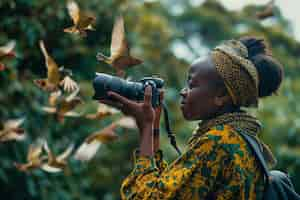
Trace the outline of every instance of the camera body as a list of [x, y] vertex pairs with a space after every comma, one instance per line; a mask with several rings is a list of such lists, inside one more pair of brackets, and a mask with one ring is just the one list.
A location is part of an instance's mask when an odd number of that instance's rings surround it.
[[104, 73], [96, 73], [96, 77], [93, 82], [93, 85], [95, 92], [93, 99], [97, 100], [104, 99], [111, 99], [107, 94], [108, 91], [112, 91], [117, 93], [129, 99], [136, 101], [143, 101], [145, 89], [149, 84], [152, 88], [152, 107], [156, 107], [160, 104], [159, 91], [164, 85], [163, 79], [155, 77], [145, 77], [139, 81], [135, 82], [122, 79], [118, 77], [109, 75]]

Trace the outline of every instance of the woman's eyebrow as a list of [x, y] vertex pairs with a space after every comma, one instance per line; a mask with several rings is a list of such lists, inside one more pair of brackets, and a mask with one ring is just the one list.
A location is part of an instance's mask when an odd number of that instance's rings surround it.
[[187, 80], [191, 80], [192, 76], [189, 72], [187, 75]]

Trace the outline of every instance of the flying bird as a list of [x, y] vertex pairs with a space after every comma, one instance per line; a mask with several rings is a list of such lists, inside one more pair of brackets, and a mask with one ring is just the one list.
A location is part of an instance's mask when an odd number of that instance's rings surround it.
[[86, 30], [95, 30], [93, 27], [93, 26], [96, 22], [96, 17], [89, 13], [81, 11], [78, 5], [75, 1], [68, 1], [67, 6], [68, 11], [70, 16], [72, 19], [74, 25], [72, 27], [66, 28], [65, 27], [64, 32], [78, 34], [83, 37], [86, 37], [87, 35]]
[[2, 61], [8, 58], [8, 59], [10, 58], [14, 58], [16, 57], [16, 53], [14, 51], [15, 45], [16, 47], [16, 43], [13, 39], [12, 41], [10, 41], [5, 45], [0, 47], [0, 71], [4, 71], [7, 67], [3, 62], [2, 64]]
[[108, 106], [105, 104], [101, 104], [101, 102], [98, 106], [97, 113], [93, 114], [88, 114], [84, 116], [88, 119], [99, 120], [100, 120], [108, 116], [119, 113], [119, 111], [118, 110]]
[[25, 130], [19, 127], [23, 124], [25, 118], [22, 118], [18, 119], [12, 119], [2, 123], [0, 121], [2, 129], [0, 129], [0, 142], [4, 142], [13, 140], [20, 141], [25, 139], [26, 137]]
[[75, 160], [86, 161], [90, 161], [95, 155], [99, 148], [102, 144], [106, 144], [114, 141], [118, 139], [118, 135], [116, 135], [115, 130], [117, 126], [117, 123], [113, 123], [101, 130], [94, 133], [86, 138], [84, 142], [77, 150], [74, 156]]
[[97, 55], [97, 59], [100, 61], [106, 62], [107, 63], [117, 70], [117, 75], [123, 77], [124, 77], [125, 74], [124, 69], [130, 67], [137, 65], [142, 63], [143, 61], [140, 60], [131, 56], [130, 53], [130, 48], [125, 36], [124, 20], [122, 16], [119, 16], [116, 20], [113, 27], [111, 42], [110, 53], [110, 57], [105, 56], [105, 55], [100, 52]]
[[22, 164], [18, 163], [14, 163], [15, 167], [19, 170], [25, 172], [27, 172], [34, 169], [40, 168], [46, 158], [47, 157], [41, 156], [43, 148], [43, 146], [45, 142], [46, 141], [42, 139], [38, 139], [37, 142], [34, 143], [30, 145], [29, 150], [27, 156], [27, 163]]
[[71, 111], [76, 108], [78, 105], [83, 103], [83, 102], [80, 97], [77, 96], [78, 92], [79, 92], [79, 88], [76, 90], [68, 96], [61, 96], [61, 94], [60, 92], [54, 93], [51, 94], [49, 98], [49, 103], [51, 107], [43, 107], [42, 110], [44, 110], [46, 112], [55, 114], [58, 121], [62, 123], [64, 121], [64, 117], [79, 117], [80, 115], [81, 114], [77, 113]]
[[73, 150], [74, 146], [72, 143], [64, 152], [57, 156], [55, 156], [53, 152], [50, 149], [46, 141], [43, 146], [48, 155], [48, 159], [47, 163], [42, 164], [41, 169], [48, 172], [53, 173], [59, 172], [63, 170], [67, 165], [67, 160], [68, 158], [71, 154]]
[[59, 90], [59, 87], [62, 86], [65, 91], [69, 92], [74, 91], [77, 87], [78, 89], [78, 84], [73, 80], [69, 77], [72, 75], [68, 72], [66, 76], [66, 74], [67, 70], [63, 67], [59, 68], [57, 64], [54, 60], [48, 53], [46, 49], [43, 41], [40, 41], [39, 44], [42, 52], [45, 58], [45, 61], [47, 69], [47, 78], [39, 79], [34, 80], [35, 85], [36, 85], [41, 89], [48, 92], [51, 92]]
[[264, 10], [261, 11], [256, 13], [256, 18], [260, 20], [263, 20], [270, 17], [274, 16], [275, 0], [270, 0], [272, 1], [268, 2], [264, 9]]

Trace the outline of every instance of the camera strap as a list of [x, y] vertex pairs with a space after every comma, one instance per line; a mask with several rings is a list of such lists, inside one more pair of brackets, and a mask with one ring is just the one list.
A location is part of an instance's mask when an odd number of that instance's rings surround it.
[[162, 105], [164, 113], [165, 129], [167, 132], [167, 134], [170, 140], [171, 145], [173, 146], [179, 155], [181, 155], [181, 152], [177, 145], [175, 135], [176, 134], [172, 133], [170, 126], [169, 118], [168, 114], [168, 110], [166, 105], [163, 101]]

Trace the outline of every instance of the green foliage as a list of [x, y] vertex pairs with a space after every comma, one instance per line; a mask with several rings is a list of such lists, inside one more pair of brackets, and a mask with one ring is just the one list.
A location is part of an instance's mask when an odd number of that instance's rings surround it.
[[[296, 190], [300, 191], [299, 173], [300, 163], [299, 158], [300, 128], [300, 110], [296, 103], [300, 100], [299, 73], [299, 56], [300, 44], [285, 32], [290, 27], [278, 11], [272, 26], [267, 27], [251, 18], [252, 11], [256, 7], [251, 7], [240, 13], [228, 11], [216, 1], [208, 1], [200, 6], [193, 7], [187, 3], [180, 4], [183, 12], [173, 14], [172, 9], [178, 3], [162, 3], [158, 1], [151, 3], [142, 3], [138, 0], [129, 1], [105, 0], [77, 1], [82, 8], [92, 11], [97, 17], [96, 31], [88, 33], [88, 38], [83, 38], [65, 33], [62, 30], [72, 24], [63, 1], [39, 0], [1, 0], [0, 5], [1, 20], [0, 25], [0, 45], [11, 39], [17, 39], [17, 59], [9, 62], [9, 69], [0, 73], [0, 116], [4, 119], [26, 116], [24, 127], [30, 138], [24, 142], [0, 144], [0, 187], [1, 195], [7, 199], [84, 199], [88, 200], [99, 199], [119, 199], [119, 190], [122, 179], [129, 174], [132, 168], [131, 152], [137, 145], [137, 131], [118, 130], [121, 139], [117, 142], [102, 147], [95, 158], [89, 163], [81, 163], [71, 159], [69, 168], [62, 174], [48, 174], [38, 170], [28, 174], [18, 172], [13, 166], [13, 162], [25, 162], [27, 150], [30, 143], [39, 137], [45, 137], [57, 154], [61, 152], [69, 143], [74, 142], [79, 145], [87, 135], [107, 125], [118, 117], [110, 117], [100, 122], [83, 119], [67, 119], [64, 124], [58, 124], [54, 117], [41, 112], [41, 106], [47, 104], [47, 95], [34, 86], [32, 81], [34, 78], [47, 76], [43, 57], [37, 42], [43, 39], [49, 52], [59, 64], [72, 69], [76, 80], [80, 81], [81, 93], [86, 103], [78, 110], [93, 112], [98, 104], [91, 100], [93, 93], [91, 82], [95, 72], [115, 73], [110, 67], [103, 63], [98, 63], [95, 58], [97, 51], [109, 52], [112, 27], [114, 18], [120, 13], [124, 13], [127, 35], [134, 55], [145, 60], [144, 64], [128, 70], [128, 74], [135, 80], [148, 75], [158, 75], [166, 80], [166, 100], [171, 112], [172, 127], [178, 135], [179, 143], [182, 149], [195, 124], [184, 122], [178, 107], [179, 91], [185, 82], [189, 58], [181, 59], [177, 57], [172, 45], [178, 41], [191, 50], [191, 57], [200, 55], [200, 49], [191, 48], [189, 38], [198, 38], [203, 48], [210, 48], [223, 40], [251, 33], [265, 37], [271, 44], [274, 55], [284, 64], [285, 80], [278, 96], [271, 97], [263, 100], [257, 113], [265, 126], [261, 136], [271, 147], [278, 159], [278, 168], [289, 171], [296, 186]], [[174, 159], [176, 154], [169, 144], [167, 139], [164, 135], [161, 144], [168, 160]]]

